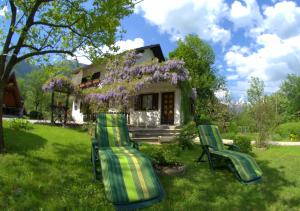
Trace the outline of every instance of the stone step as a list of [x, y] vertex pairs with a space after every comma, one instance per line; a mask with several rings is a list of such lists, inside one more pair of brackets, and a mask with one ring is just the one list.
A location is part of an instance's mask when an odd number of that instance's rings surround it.
[[138, 138], [131, 138], [131, 140], [138, 142], [155, 142], [160, 143], [158, 141], [158, 137], [142, 137]]
[[152, 137], [156, 136], [154, 137], [163, 136], [175, 136], [179, 134], [180, 133], [174, 132], [159, 133], [147, 132], [140, 132], [136, 133], [136, 132], [131, 134], [133, 134], [133, 137], [137, 138], [142, 137]]
[[162, 132], [160, 133], [169, 132], [180, 132], [180, 129], [172, 129], [164, 128], [166, 129], [162, 128], [129, 128], [129, 131], [132, 132], [146, 132], [144, 131], [149, 132]]

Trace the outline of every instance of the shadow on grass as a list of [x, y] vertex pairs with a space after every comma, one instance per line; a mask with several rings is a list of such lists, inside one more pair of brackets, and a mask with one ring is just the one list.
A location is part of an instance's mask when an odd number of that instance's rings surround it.
[[6, 145], [7, 151], [8, 153], [12, 153], [25, 154], [30, 151], [34, 151], [39, 149], [43, 147], [46, 144], [47, 140], [39, 136], [34, 134], [29, 131], [19, 131], [13, 130], [9, 128], [5, 128], [4, 131], [4, 137]]
[[245, 185], [239, 182], [231, 172], [227, 169], [219, 169], [211, 171], [207, 162], [201, 163], [194, 162], [200, 154], [197, 149], [182, 154], [179, 159], [183, 160], [187, 167], [187, 173], [182, 177], [171, 177], [161, 176], [160, 178], [166, 193], [165, 199], [159, 204], [148, 209], [153, 210], [267, 210], [271, 208], [278, 210], [283, 210], [296, 209], [300, 207], [300, 197], [293, 193], [289, 194], [289, 188], [295, 190], [297, 183], [286, 178], [285, 173], [280, 167], [276, 168], [271, 167], [271, 163], [267, 160], [257, 161], [263, 172], [263, 177], [261, 182], [255, 184]]
[[249, 185], [245, 185], [238, 182], [234, 176], [229, 170], [223, 169], [218, 169], [214, 171], [209, 170], [208, 163], [187, 162], [187, 172], [185, 176], [181, 177], [161, 177], [161, 180], [166, 192], [166, 199], [159, 205], [149, 209], [153, 210], [238, 210], [267, 210], [272, 206], [278, 206], [283, 209], [296, 208], [300, 206], [300, 201], [298, 197], [284, 201], [282, 195], [280, 195], [284, 189], [297, 186], [294, 182], [288, 181], [285, 177], [283, 172], [279, 169], [270, 167], [270, 163], [267, 161], [262, 161], [258, 163], [264, 173], [262, 181], [259, 183]]

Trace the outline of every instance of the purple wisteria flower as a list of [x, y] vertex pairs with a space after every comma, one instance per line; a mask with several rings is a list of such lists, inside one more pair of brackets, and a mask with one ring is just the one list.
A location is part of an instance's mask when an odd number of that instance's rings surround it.
[[[165, 81], [169, 81], [173, 85], [177, 85], [179, 81], [184, 81], [189, 80], [189, 76], [188, 72], [184, 67], [184, 62], [181, 60], [169, 60], [160, 64], [156, 61], [152, 61], [151, 63], [141, 64], [137, 64], [137, 60], [140, 56], [133, 51], [130, 51], [121, 59], [119, 61], [115, 60], [108, 64], [106, 69], [107, 73], [101, 83], [101, 87], [97, 90], [102, 94], [87, 94], [86, 100], [96, 102], [96, 101], [119, 100], [126, 103], [130, 97], [140, 90], [147, 84], [156, 83]], [[101, 90], [102, 88], [111, 86], [111, 89], [107, 88], [102, 93]], [[118, 85], [118, 83], [121, 84], [133, 84], [129, 86]]]
[[45, 83], [42, 87], [43, 91], [49, 92], [54, 91], [65, 91], [72, 92], [76, 89], [75, 88], [69, 79], [64, 76], [58, 76], [54, 78], [52, 78]]

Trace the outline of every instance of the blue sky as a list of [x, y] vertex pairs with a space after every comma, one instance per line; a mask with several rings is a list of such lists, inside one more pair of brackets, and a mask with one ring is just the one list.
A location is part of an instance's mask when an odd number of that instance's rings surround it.
[[290, 1], [266, 0], [262, 1], [252, 0], [205, 0], [201, 1], [197, 0], [145, 0], [136, 6], [135, 13], [130, 16], [125, 18], [122, 22], [122, 27], [127, 31], [120, 46], [127, 46], [124, 48], [136, 47], [159, 43], [161, 46], [165, 56], [176, 47], [176, 40], [190, 33], [198, 35], [212, 46], [216, 55], [216, 61], [215, 66], [219, 70], [219, 74], [226, 78], [228, 87], [231, 94], [235, 100], [246, 100], [246, 91], [249, 85], [248, 80], [253, 76], [258, 77], [264, 81], [266, 86], [265, 92], [269, 94], [277, 90], [288, 73], [300, 74], [300, 1]]
[[[229, 91], [235, 100], [246, 101], [246, 91], [249, 86], [248, 80], [253, 76], [258, 77], [264, 81], [266, 86], [265, 91], [269, 94], [276, 91], [289, 73], [300, 75], [300, 0], [287, 1], [285, 0], [145, 0], [136, 5], [135, 12], [122, 20], [122, 28], [127, 31], [121, 40], [116, 43], [120, 50], [125, 50], [159, 43], [166, 57], [176, 46], [176, 41], [188, 34], [196, 34], [202, 39], [208, 42], [214, 49], [216, 56], [215, 66], [218, 70], [220, 75], [225, 77]], [[90, 63], [82, 52], [78, 51], [78, 61], [82, 63]], [[0, 19], [5, 13], [8, 7], [2, 7], [0, 10]], [[219, 92], [218, 95], [222, 96], [225, 92]]]

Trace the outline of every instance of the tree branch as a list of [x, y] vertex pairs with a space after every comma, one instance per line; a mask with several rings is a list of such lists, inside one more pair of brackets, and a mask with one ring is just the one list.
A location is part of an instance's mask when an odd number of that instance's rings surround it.
[[65, 28], [69, 28], [71, 27], [77, 23], [79, 19], [74, 22], [70, 24], [57, 24], [44, 22], [40, 21], [36, 21], [31, 24], [33, 25], [43, 25], [51, 27]]
[[69, 54], [70, 56], [74, 56], [73, 52], [64, 50], [46, 50], [44, 51], [38, 51], [29, 53], [22, 56], [18, 58], [17, 59], [16, 63], [19, 63], [21, 61], [31, 57], [36, 56], [48, 54], [54, 53], [65, 54]]
[[17, 10], [15, 5], [13, 1], [14, 0], [11, 0], [9, 1], [12, 14], [12, 16], [10, 26], [6, 39], [3, 49], [2, 54], [0, 58], [0, 74], [2, 80], [5, 71], [4, 70], [5, 65], [8, 51], [14, 33], [15, 21], [16, 23]]
[[[29, 48], [36, 51], [39, 51], [39, 48], [36, 47], [31, 45], [24, 44], [20, 46], [22, 47], [20, 48]], [[16, 48], [18, 46], [13, 46], [9, 48], [8, 51], [9, 52]]]
[[12, 37], [14, 33], [14, 29], [16, 20], [17, 12], [16, 6], [14, 4], [13, 0], [11, 0], [9, 1], [12, 14], [11, 22], [10, 25], [8, 33], [6, 39], [3, 49], [3, 54], [5, 54], [9, 51], [7, 51], [11, 42]]

